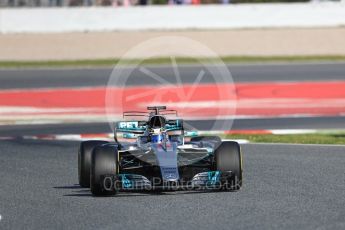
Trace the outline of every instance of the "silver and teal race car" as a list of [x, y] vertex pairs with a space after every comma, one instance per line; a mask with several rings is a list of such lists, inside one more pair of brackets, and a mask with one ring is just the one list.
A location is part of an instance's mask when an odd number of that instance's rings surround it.
[[[165, 106], [156, 106], [148, 107], [146, 112], [129, 111], [122, 114], [125, 118], [140, 117], [144, 119], [117, 122], [115, 125], [114, 142], [95, 140], [85, 141], [80, 144], [78, 155], [78, 173], [80, 186], [90, 188], [93, 195], [98, 196], [114, 195], [120, 191], [131, 191], [135, 190], [148, 191], [174, 191], [183, 189], [238, 190], [242, 187], [242, 160], [240, 144], [233, 141], [223, 141], [217, 136], [197, 136], [197, 131], [184, 131], [183, 119], [177, 119], [177, 111], [167, 110]], [[167, 115], [176, 114], [175, 119], [168, 119]]]

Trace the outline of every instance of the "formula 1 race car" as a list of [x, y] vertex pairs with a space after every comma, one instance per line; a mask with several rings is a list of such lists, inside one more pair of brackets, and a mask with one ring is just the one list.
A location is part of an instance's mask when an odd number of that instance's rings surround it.
[[[242, 159], [240, 146], [237, 142], [229, 141], [223, 141], [217, 136], [197, 136], [197, 131], [184, 131], [183, 119], [177, 119], [177, 112], [173, 110], [167, 110], [165, 106], [148, 107], [148, 112], [129, 111], [123, 114], [123, 118], [144, 117], [144, 119], [116, 122], [115, 127], [114, 138], [115, 142], [96, 140], [85, 141], [80, 144], [78, 156], [78, 172], [80, 187], [90, 188], [93, 195], [98, 196], [115, 195], [118, 191], [135, 190], [151, 190], [166, 191], [186, 189], [239, 190], [242, 185]], [[167, 119], [167, 115], [175, 115], [173, 119]]]

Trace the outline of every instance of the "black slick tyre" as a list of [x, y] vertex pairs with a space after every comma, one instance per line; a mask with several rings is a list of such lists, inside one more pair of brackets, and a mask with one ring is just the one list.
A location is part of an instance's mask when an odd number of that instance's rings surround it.
[[108, 142], [104, 141], [100, 141], [95, 140], [91, 141], [85, 141], [81, 142], [78, 153], [78, 178], [80, 186], [85, 188], [89, 188], [90, 186], [90, 174], [91, 160], [91, 156], [93, 149], [97, 146], [108, 143]]
[[220, 145], [215, 152], [215, 157], [216, 169], [222, 173], [225, 174], [231, 171], [231, 176], [227, 179], [223, 188], [227, 190], [239, 190], [242, 186], [242, 158], [240, 145], [236, 142], [232, 141], [223, 141]]
[[98, 146], [94, 149], [91, 158], [91, 162], [90, 183], [91, 193], [95, 196], [108, 196], [115, 195], [117, 191], [115, 183], [111, 183], [109, 187], [113, 189], [106, 189], [104, 185], [105, 181], [104, 180], [104, 176], [116, 176], [118, 172], [118, 151], [117, 146], [109, 144], [105, 145]]

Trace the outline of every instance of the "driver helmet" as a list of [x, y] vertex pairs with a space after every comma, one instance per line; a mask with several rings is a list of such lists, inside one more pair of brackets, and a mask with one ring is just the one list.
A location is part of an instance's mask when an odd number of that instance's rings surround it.
[[149, 125], [151, 137], [151, 142], [154, 143], [158, 143], [162, 142], [164, 138], [164, 134], [162, 132], [165, 128], [166, 119], [162, 116], [152, 116], [149, 121]]

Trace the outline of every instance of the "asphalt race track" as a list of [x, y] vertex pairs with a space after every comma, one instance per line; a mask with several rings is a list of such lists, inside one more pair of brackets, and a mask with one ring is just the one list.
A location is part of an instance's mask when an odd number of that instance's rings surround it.
[[250, 144], [242, 146], [244, 154], [244, 188], [238, 192], [188, 192], [184, 191], [158, 194], [132, 193], [120, 193], [117, 197], [93, 198], [88, 190], [79, 187], [77, 179], [77, 142], [33, 141], [14, 140], [16, 141], [1, 141], [0, 175], [1, 179], [0, 200], [1, 229], [168, 229], [333, 229], [345, 229], [345, 176], [344, 172], [345, 158], [345, 147], [292, 145], [258, 145]]

